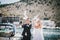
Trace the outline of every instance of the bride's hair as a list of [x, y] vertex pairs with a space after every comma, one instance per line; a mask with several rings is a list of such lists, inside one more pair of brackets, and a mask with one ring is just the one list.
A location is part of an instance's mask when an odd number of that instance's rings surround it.
[[[40, 19], [35, 19], [33, 23], [33, 27], [39, 28], [43, 27], [41, 25]], [[36, 26], [37, 23], [38, 26]], [[36, 23], [36, 24], [35, 25], [35, 23]]]

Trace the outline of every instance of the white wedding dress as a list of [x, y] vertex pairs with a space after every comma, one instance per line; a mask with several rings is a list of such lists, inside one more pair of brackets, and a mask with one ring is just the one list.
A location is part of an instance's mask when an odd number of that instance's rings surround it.
[[33, 35], [33, 40], [44, 40], [42, 28], [37, 28], [39, 29], [33, 28], [33, 33], [32, 37]]

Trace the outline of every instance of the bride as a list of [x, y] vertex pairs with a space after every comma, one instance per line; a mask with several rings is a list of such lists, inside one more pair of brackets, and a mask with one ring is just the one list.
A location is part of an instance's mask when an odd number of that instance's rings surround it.
[[33, 40], [44, 40], [43, 34], [42, 27], [41, 23], [39, 19], [36, 19], [34, 22], [33, 27], [34, 25], [33, 30], [33, 32], [32, 37], [33, 35]]

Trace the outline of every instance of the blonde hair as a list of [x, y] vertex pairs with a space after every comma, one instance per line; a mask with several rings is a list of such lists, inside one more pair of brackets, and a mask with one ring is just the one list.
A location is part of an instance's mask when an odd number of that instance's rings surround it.
[[[40, 20], [41, 19], [35, 19], [33, 23], [33, 26], [36, 28], [42, 28], [42, 26]], [[39, 24], [38, 25], [38, 27], [35, 26], [35, 23]]]

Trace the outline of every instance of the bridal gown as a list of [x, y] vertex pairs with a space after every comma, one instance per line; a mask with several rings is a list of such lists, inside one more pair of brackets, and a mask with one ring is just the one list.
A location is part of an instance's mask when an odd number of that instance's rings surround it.
[[42, 28], [37, 28], [39, 29], [33, 28], [33, 36], [32, 34], [33, 38], [32, 40], [44, 40]]

